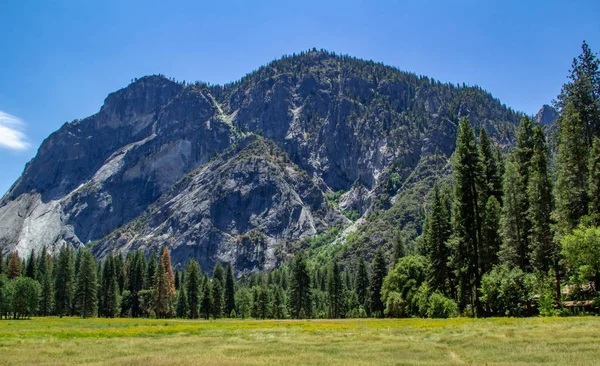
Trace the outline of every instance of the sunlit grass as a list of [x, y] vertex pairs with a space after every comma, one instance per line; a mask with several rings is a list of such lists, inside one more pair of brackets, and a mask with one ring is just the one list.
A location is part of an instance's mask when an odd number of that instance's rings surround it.
[[600, 318], [594, 317], [577, 318], [481, 319], [391, 319], [275, 321], [237, 320], [199, 321], [181, 320], [46, 318], [16, 321], [0, 321], [0, 364], [119, 364], [142, 365], [192, 364], [325, 364], [329, 365], [368, 364], [448, 365], [469, 364], [517, 365], [522, 364], [566, 364], [589, 365], [598, 364], [600, 359]]

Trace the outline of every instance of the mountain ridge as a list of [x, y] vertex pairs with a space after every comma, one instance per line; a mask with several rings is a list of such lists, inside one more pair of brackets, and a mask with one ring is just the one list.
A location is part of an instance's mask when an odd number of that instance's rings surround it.
[[[305, 172], [323, 196], [340, 191], [340, 205], [333, 210], [339, 214], [352, 209], [365, 218], [375, 212], [385, 212], [395, 205], [398, 197], [407, 197], [402, 184], [422, 166], [432, 154], [449, 157], [454, 150], [457, 119], [467, 116], [475, 127], [484, 127], [499, 145], [505, 147], [512, 143], [516, 123], [522, 115], [508, 108], [481, 88], [446, 84], [377, 63], [320, 51], [311, 51], [273, 61], [235, 82], [220, 86], [201, 83], [187, 84], [174, 82], [160, 75], [143, 77], [108, 96], [99, 112], [85, 119], [64, 125], [43, 142], [35, 158], [27, 164], [23, 174], [0, 202], [0, 243], [5, 251], [38, 249], [44, 246], [54, 248], [65, 242], [77, 246], [99, 241], [140, 216], [184, 176], [213, 160], [253, 134], [271, 141], [301, 171]], [[419, 235], [421, 215], [411, 207], [410, 220], [399, 229], [408, 241]], [[286, 235], [276, 239], [275, 247], [284, 252], [288, 241], [301, 239]], [[217, 250], [209, 259], [196, 258], [208, 264], [228, 258]], [[423, 195], [431, 183], [429, 178], [427, 185], [415, 190], [414, 195]], [[336, 221], [327, 219], [324, 230]], [[117, 242], [113, 249], [124, 250]], [[248, 232], [258, 227], [251, 223]]]

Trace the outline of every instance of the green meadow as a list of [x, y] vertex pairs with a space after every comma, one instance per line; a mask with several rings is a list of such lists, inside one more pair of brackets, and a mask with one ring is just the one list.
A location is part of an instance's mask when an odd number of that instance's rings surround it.
[[327, 365], [374, 364], [419, 365], [569, 365], [596, 365], [600, 363], [600, 317], [543, 318], [448, 319], [368, 319], [336, 320], [219, 320], [215, 321], [189, 320], [39, 318], [28, 320], [0, 320], [0, 364], [61, 365], [65, 364], [171, 365], [207, 364], [214, 365], [257, 365], [264, 364], [295, 365], [318, 364]]

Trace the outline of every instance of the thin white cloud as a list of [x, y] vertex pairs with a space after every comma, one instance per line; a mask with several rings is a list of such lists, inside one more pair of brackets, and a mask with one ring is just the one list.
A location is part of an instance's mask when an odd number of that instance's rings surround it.
[[22, 132], [24, 127], [24, 122], [17, 117], [11, 115], [0, 110], [0, 148], [12, 150], [24, 150], [30, 147], [30, 144], [27, 140], [26, 135]]

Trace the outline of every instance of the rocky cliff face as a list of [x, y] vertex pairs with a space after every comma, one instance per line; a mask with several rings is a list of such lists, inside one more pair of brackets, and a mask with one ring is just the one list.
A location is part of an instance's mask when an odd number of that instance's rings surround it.
[[[111, 249], [127, 251], [137, 247], [149, 251], [167, 243], [172, 248], [174, 260], [182, 263], [195, 256], [207, 271], [216, 260], [235, 262], [238, 272], [275, 266], [289, 254], [289, 243], [327, 231], [330, 227], [350, 223], [341, 213], [369, 216], [371, 212], [402, 212], [401, 229], [408, 239], [419, 233], [424, 200], [432, 179], [444, 169], [431, 169], [430, 162], [446, 160], [453, 151], [458, 119], [465, 115], [475, 127], [486, 128], [499, 145], [511, 144], [515, 124], [520, 116], [479, 88], [449, 85], [372, 62], [315, 51], [276, 60], [236, 82], [225, 86], [183, 85], [159, 76], [145, 77], [108, 96], [101, 110], [92, 117], [66, 124], [44, 141], [36, 156], [26, 167], [22, 176], [0, 202], [0, 244], [5, 252], [16, 249], [21, 252], [68, 243], [75, 246], [92, 244], [99, 257]], [[335, 203], [325, 197], [337, 196]]]
[[534, 119], [540, 124], [543, 126], [551, 126], [558, 117], [558, 114], [554, 108], [548, 105], [543, 105], [543, 107], [539, 110]]

